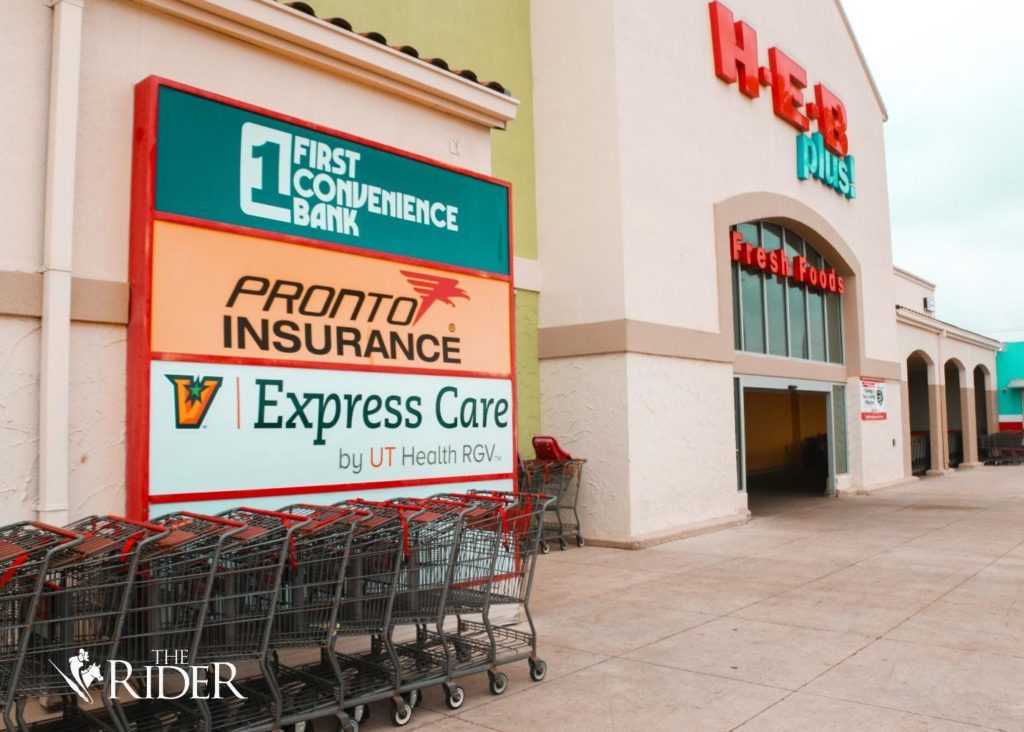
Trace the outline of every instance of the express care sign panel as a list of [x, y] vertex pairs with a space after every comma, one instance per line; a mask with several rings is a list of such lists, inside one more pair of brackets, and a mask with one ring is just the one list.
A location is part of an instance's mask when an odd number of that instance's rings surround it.
[[137, 86], [130, 274], [132, 294], [128, 350], [128, 512], [139, 518], [185, 502], [199, 508], [282, 497], [281, 503], [359, 493], [385, 495], [465, 483], [509, 488], [513, 485], [515, 448], [511, 254], [508, 184], [165, 80], [150, 77]]

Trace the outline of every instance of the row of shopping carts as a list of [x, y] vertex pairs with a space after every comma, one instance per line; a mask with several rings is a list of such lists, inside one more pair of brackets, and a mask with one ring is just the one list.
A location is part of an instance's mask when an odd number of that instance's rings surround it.
[[[4, 721], [8, 730], [129, 730], [136, 732], [300, 729], [313, 720], [325, 720], [344, 730], [357, 730], [373, 702], [390, 700], [392, 723], [408, 724], [425, 687], [440, 686], [449, 708], [458, 709], [466, 699], [459, 678], [487, 672], [492, 694], [503, 694], [509, 681], [501, 666], [526, 660], [533, 681], [542, 681], [548, 668], [537, 655], [537, 635], [529, 603], [544, 514], [553, 497], [538, 493], [471, 492], [386, 501], [352, 500], [333, 505], [295, 504], [277, 511], [241, 507], [215, 516], [181, 512], [142, 522], [115, 516], [91, 516], [62, 529], [29, 521], [0, 528], [0, 679]], [[38, 697], [60, 698], [61, 716], [30, 724], [25, 704]], [[177, 666], [179, 686], [164, 685], [167, 666]], [[521, 606], [526, 623], [515, 623]]]
[[978, 438], [980, 460], [986, 464], [994, 465], [1009, 464], [1017, 465], [1024, 462], [1024, 430], [998, 432], [988, 435], [983, 435]]

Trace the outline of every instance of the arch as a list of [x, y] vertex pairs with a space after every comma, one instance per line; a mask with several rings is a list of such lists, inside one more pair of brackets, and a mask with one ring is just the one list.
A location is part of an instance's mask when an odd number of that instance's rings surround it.
[[962, 362], [955, 358], [948, 358], [943, 365], [943, 393], [944, 399], [945, 435], [948, 465], [956, 468], [965, 461], [964, 448], [965, 436], [968, 432], [966, 428], [969, 416], [967, 406], [963, 397], [963, 387], [966, 370]]
[[[989, 434], [993, 416], [990, 412], [989, 399], [989, 393], [992, 388], [992, 374], [985, 364], [976, 364], [971, 373], [973, 380], [973, 393], [975, 408], [975, 421], [977, 434], [979, 439]], [[981, 453], [979, 444], [979, 454]]]
[[947, 369], [951, 366], [957, 370], [958, 376], [962, 377], [966, 375], [967, 369], [963, 362], [959, 359], [955, 357], [949, 357], [944, 364], [944, 368]]
[[907, 356], [905, 363], [906, 373], [906, 395], [905, 441], [909, 455], [905, 459], [905, 468], [910, 475], [923, 476], [929, 471], [935, 470], [939, 455], [937, 447], [942, 442], [935, 439], [935, 424], [937, 419], [936, 400], [938, 381], [934, 361], [929, 354], [921, 350], [915, 350]]
[[[717, 202], [714, 207], [719, 306], [719, 326], [721, 334], [730, 334], [733, 328], [733, 310], [729, 232], [732, 225], [758, 220], [780, 224], [800, 235], [844, 277], [846, 285], [842, 300], [844, 365], [828, 364], [831, 373], [839, 377], [862, 374], [863, 332], [861, 324], [861, 307], [858, 282], [862, 271], [861, 265], [853, 250], [835, 228], [821, 214], [795, 198], [775, 193], [754, 192], [738, 194]], [[887, 364], [894, 373], [898, 364]]]

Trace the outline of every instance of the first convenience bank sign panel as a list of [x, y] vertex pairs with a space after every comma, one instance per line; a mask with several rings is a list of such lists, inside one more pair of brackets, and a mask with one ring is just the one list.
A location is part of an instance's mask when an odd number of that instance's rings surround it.
[[281, 499], [281, 505], [337, 492], [440, 490], [444, 484], [498, 481], [511, 486], [514, 461], [511, 258], [508, 184], [152, 77], [136, 86], [128, 385], [128, 510], [138, 517], [161, 512], [161, 504]]

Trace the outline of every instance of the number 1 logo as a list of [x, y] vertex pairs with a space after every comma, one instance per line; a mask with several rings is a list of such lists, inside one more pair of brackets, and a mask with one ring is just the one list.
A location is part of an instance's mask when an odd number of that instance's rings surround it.
[[292, 134], [246, 121], [241, 129], [240, 186], [240, 206], [242, 211], [249, 215], [288, 223], [292, 222], [290, 168], [292, 141]]

